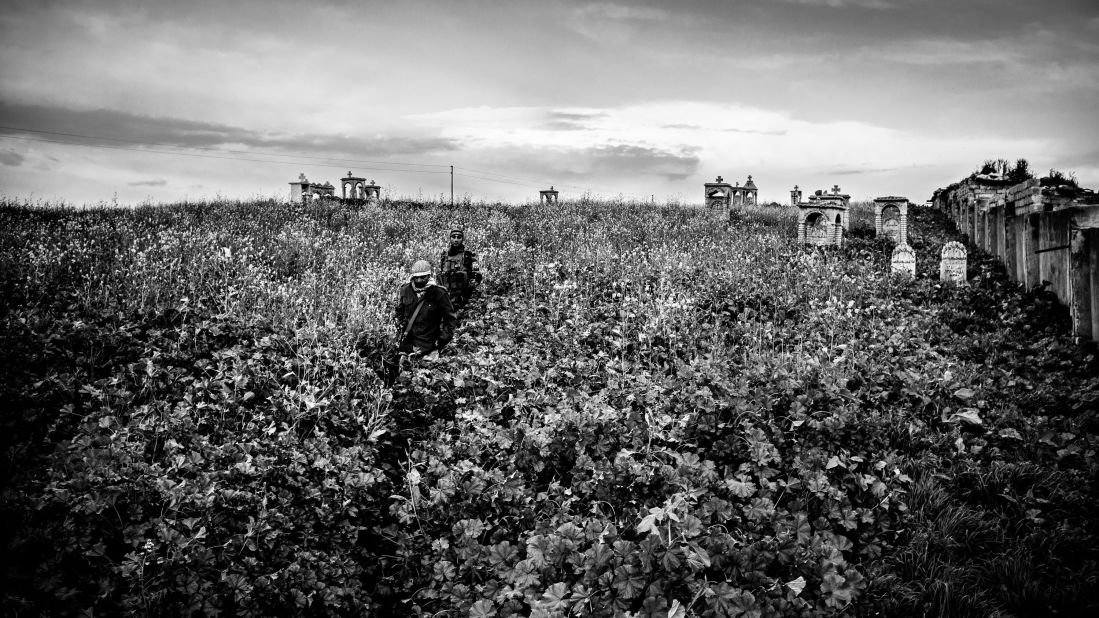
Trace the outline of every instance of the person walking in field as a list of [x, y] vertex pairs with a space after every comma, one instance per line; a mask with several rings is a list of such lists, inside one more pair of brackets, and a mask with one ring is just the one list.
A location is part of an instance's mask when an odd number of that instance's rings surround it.
[[442, 350], [451, 342], [457, 323], [457, 316], [447, 289], [433, 282], [431, 265], [425, 260], [419, 260], [412, 265], [409, 281], [400, 287], [394, 309], [394, 317], [398, 330], [397, 350], [384, 363], [383, 378], [387, 385], [392, 385], [396, 380], [403, 366], [410, 361]]
[[464, 227], [456, 222], [450, 230], [450, 248], [441, 254], [439, 265], [439, 283], [449, 291], [456, 306], [464, 306], [482, 281], [482, 275], [479, 271], [476, 254], [465, 247], [464, 242]]

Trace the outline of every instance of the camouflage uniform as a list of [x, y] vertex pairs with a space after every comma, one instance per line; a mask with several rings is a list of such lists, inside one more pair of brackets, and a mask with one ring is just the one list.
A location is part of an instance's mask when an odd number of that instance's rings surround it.
[[455, 225], [451, 231], [452, 244], [449, 249], [441, 253], [438, 268], [438, 278], [440, 285], [445, 286], [458, 306], [463, 305], [468, 300], [482, 280], [482, 276], [478, 269], [477, 258], [475, 253], [466, 249], [461, 240], [464, 236], [464, 231], [461, 225]]

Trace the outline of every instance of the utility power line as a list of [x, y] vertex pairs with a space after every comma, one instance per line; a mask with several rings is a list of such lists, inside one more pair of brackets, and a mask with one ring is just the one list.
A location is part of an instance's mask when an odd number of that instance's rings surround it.
[[[449, 174], [480, 181], [534, 188], [540, 190], [547, 185], [613, 194], [623, 192], [510, 175], [485, 170], [440, 164], [378, 161], [304, 155], [244, 151], [198, 146], [183, 146], [103, 136], [24, 128], [0, 125], [0, 130], [36, 134], [28, 135], [0, 134], [0, 139], [8, 139], [112, 150], [259, 163], [302, 166], [307, 165], [341, 169], [349, 165], [372, 171], [426, 174]], [[130, 146], [78, 142], [74, 139], [108, 141], [134, 145]], [[254, 157], [278, 157], [289, 159], [285, 161]], [[149, 146], [175, 148], [171, 150], [156, 149]], [[54, 136], [71, 139], [53, 139], [41, 136]], [[420, 169], [403, 169], [395, 166], [424, 168]], [[180, 149], [199, 150], [204, 152], [186, 152]]]
[[327, 161], [339, 161], [345, 164], [368, 164], [393, 165], [415, 167], [430, 167], [445, 168], [449, 166], [442, 164], [408, 163], [398, 162], [344, 159], [333, 157], [324, 157], [304, 155], [275, 153], [262, 153], [198, 146], [182, 146], [165, 143], [149, 142], [119, 138], [52, 131], [29, 129], [0, 125], [0, 130], [61, 136], [95, 140], [101, 140], [133, 144], [143, 146], [161, 146], [175, 148], [182, 148], [232, 154], [255, 155], [301, 159], [309, 159]]
[[475, 173], [522, 181], [527, 181], [533, 183], [537, 183], [541, 186], [553, 185], [558, 187], [562, 187], [592, 191], [598, 191], [606, 193], [621, 193], [612, 190], [595, 187], [591, 187], [551, 181], [546, 181], [529, 178], [508, 175], [482, 170], [472, 168], [462, 167], [462, 169]]
[[[293, 165], [297, 166], [306, 165], [344, 169], [346, 165], [340, 165], [320, 163], [303, 163], [299, 161], [279, 161], [241, 157], [221, 156], [211, 154], [195, 153], [109, 145], [103, 144], [86, 144], [68, 141], [54, 140], [40, 137], [7, 135], [0, 135], [0, 139], [14, 139], [27, 141], [51, 143], [92, 148], [183, 156], [212, 159], [253, 162], [281, 165]], [[365, 170], [428, 174], [448, 174], [446, 170], [413, 170], [393, 168], [371, 167], [359, 166]], [[255, 153], [254, 156], [268, 156], [264, 153]]]

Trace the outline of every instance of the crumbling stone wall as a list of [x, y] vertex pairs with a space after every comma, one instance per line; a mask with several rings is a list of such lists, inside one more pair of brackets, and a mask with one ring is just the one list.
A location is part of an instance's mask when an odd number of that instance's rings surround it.
[[1094, 191], [1067, 186], [1043, 186], [1039, 180], [1032, 179], [1013, 185], [998, 178], [972, 177], [935, 192], [932, 198], [933, 206], [949, 214], [962, 234], [968, 235], [971, 245], [999, 257], [1012, 277], [1025, 285], [1028, 290], [1045, 285], [1071, 310], [1074, 334], [1083, 339], [1099, 340], [1099, 196]]

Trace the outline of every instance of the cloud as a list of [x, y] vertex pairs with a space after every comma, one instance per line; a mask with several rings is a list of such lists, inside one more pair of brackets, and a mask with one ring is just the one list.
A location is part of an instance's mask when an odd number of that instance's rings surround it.
[[592, 122], [606, 117], [606, 114], [597, 112], [570, 112], [554, 110], [548, 110], [546, 113], [546, 121], [543, 126], [547, 129], [554, 130], [581, 130], [591, 128]]
[[435, 152], [456, 150], [457, 144], [449, 140], [430, 136], [373, 135], [338, 135], [319, 133], [273, 134], [225, 124], [179, 118], [146, 116], [110, 109], [72, 109], [67, 107], [0, 102], [0, 134], [31, 134], [47, 140], [119, 147], [162, 146], [185, 148], [211, 148], [240, 147], [276, 150], [284, 152], [339, 154], [369, 153], [373, 157], [396, 155], [420, 155]]
[[645, 7], [629, 6], [615, 3], [604, 2], [589, 4], [579, 7], [575, 11], [576, 16], [583, 18], [594, 18], [614, 20], [659, 21], [664, 21], [670, 17], [670, 13], [666, 10], [654, 7]]
[[7, 166], [17, 167], [21, 165], [25, 159], [22, 155], [13, 151], [4, 151], [0, 153], [0, 164]]
[[1025, 61], [1029, 57], [1028, 50], [1022, 47], [1017, 40], [986, 40], [968, 41], [945, 39], [906, 40], [897, 44], [878, 46], [865, 49], [862, 53], [865, 58], [902, 64], [936, 66], [956, 64], [1013, 64]]
[[576, 156], [587, 163], [591, 173], [613, 175], [626, 174], [636, 176], [656, 175], [671, 180], [684, 180], [697, 172], [700, 162], [697, 148], [683, 145], [673, 149], [627, 144], [616, 144], [597, 147], [578, 152]]
[[763, 130], [735, 128], [716, 128], [693, 124], [674, 123], [663, 125], [659, 128], [677, 130], [704, 131], [718, 131], [723, 132], [765, 135], [780, 136], [787, 134], [786, 129]]
[[884, 10], [898, 8], [895, 3], [882, 0], [787, 0], [785, 1], [805, 5], [832, 8], [863, 8]]
[[168, 184], [166, 180], [162, 179], [155, 180], [138, 181], [126, 183], [130, 186], [141, 186], [160, 187], [165, 186]]
[[630, 44], [638, 38], [644, 30], [656, 27], [664, 27], [672, 20], [681, 17], [664, 9], [652, 7], [629, 6], [615, 3], [603, 2], [582, 5], [574, 9], [567, 23], [571, 29], [582, 36], [602, 45], [616, 47]]
[[840, 176], [849, 175], [858, 175], [897, 171], [900, 167], [880, 167], [878, 168], [843, 168], [828, 170], [823, 173], [827, 175], [836, 175]]

